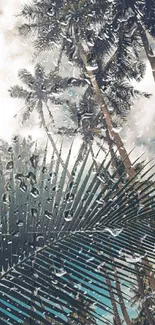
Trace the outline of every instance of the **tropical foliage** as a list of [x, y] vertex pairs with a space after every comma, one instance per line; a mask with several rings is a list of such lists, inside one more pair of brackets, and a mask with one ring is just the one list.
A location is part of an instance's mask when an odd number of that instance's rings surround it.
[[[126, 290], [136, 284], [144, 263], [147, 274], [151, 279], [152, 266], [146, 261], [154, 259], [154, 233], [150, 227], [150, 223], [154, 214], [154, 189], [143, 187], [144, 172], [139, 182], [128, 181], [119, 191], [118, 185], [122, 181], [117, 179], [115, 174], [109, 174], [110, 163], [106, 156], [97, 173], [93, 173], [94, 161], [88, 166], [90, 151], [88, 151], [85, 160], [80, 163], [76, 159], [69, 181], [66, 177], [69, 161], [71, 154], [71, 147], [65, 163], [65, 168], [61, 169], [60, 156], [56, 159], [53, 151], [50, 164], [46, 164], [47, 147], [41, 165], [36, 150], [28, 159], [14, 150], [18, 149], [11, 150], [9, 159], [5, 167], [9, 172], [9, 179], [5, 180], [5, 174], [1, 173], [1, 231], [0, 235], [1, 269], [1, 280], [0, 284], [1, 298], [0, 302], [1, 324], [14, 324], [18, 322], [25, 324], [50, 324], [56, 322], [64, 324], [94, 324], [98, 323], [111, 324], [114, 316], [117, 325], [121, 321], [130, 297]], [[149, 309], [149, 316], [152, 320], [152, 313]], [[141, 192], [139, 200], [136, 194]], [[144, 232], [147, 238], [144, 240]], [[108, 321], [107, 315], [111, 316]]]
[[[126, 24], [119, 24], [118, 28], [113, 28], [118, 25], [120, 14], [120, 7], [117, 8], [115, 3], [107, 1], [102, 2], [97, 0], [88, 2], [84, 0], [78, 1], [46, 1], [35, 1], [30, 5], [25, 5], [22, 11], [22, 15], [27, 22], [20, 27], [20, 32], [26, 34], [30, 31], [34, 33], [34, 39], [35, 47], [41, 51], [50, 50], [54, 44], [61, 46], [58, 66], [60, 66], [63, 51], [72, 63], [80, 67], [83, 80], [87, 81], [88, 86], [78, 107], [74, 107], [74, 113], [77, 117], [78, 125], [82, 124], [85, 138], [91, 140], [99, 133], [98, 128], [106, 130], [106, 140], [110, 146], [111, 141], [109, 138], [113, 139], [113, 143], [117, 146], [119, 154], [129, 176], [133, 178], [134, 172], [122, 141], [116, 129], [117, 121], [113, 121], [110, 112], [114, 111], [114, 115], [123, 117], [130, 108], [133, 95], [139, 95], [139, 92], [133, 89], [127, 81], [132, 79], [141, 80], [144, 74], [145, 68], [136, 52], [131, 50], [132, 44], [130, 37], [127, 33]], [[101, 134], [102, 139], [105, 140], [103, 134]], [[114, 14], [117, 9], [118, 15]], [[91, 119], [95, 114], [95, 119]], [[145, 97], [149, 95], [144, 93]], [[120, 29], [122, 37], [120, 37]]]
[[[32, 74], [26, 69], [20, 70], [18, 75], [22, 85], [11, 86], [10, 95], [14, 98], [21, 98], [25, 103], [23, 121], [28, 120], [35, 109], [53, 147], [53, 153], [50, 163], [46, 162], [48, 148], [46, 147], [41, 163], [37, 149], [31, 151], [32, 144], [25, 141], [21, 144], [16, 137], [13, 146], [7, 148], [6, 144], [2, 142], [2, 149], [6, 154], [1, 156], [0, 246], [1, 274], [0, 290], [1, 294], [0, 305], [1, 325], [20, 323], [24, 325], [49, 324], [73, 324], [77, 325], [110, 324], [120, 325], [124, 322], [128, 325], [153, 325], [155, 309], [154, 293], [155, 289], [154, 234], [155, 225], [154, 214], [154, 173], [145, 163], [141, 164], [138, 159], [132, 164], [120, 135], [121, 126], [136, 97], [143, 96], [148, 98], [149, 94], [136, 90], [132, 85], [132, 81], [141, 81], [145, 72], [145, 65], [141, 58], [140, 52], [143, 48], [151, 65], [154, 78], [155, 64], [154, 54], [149, 42], [149, 35], [154, 36], [154, 26], [155, 16], [146, 0], [137, 1], [65, 0], [34, 0], [30, 5], [26, 4], [22, 10], [22, 16], [25, 22], [18, 30], [25, 35], [32, 31], [36, 53], [51, 51], [55, 46], [59, 47], [56, 69], [46, 72], [42, 64], [36, 64]], [[71, 170], [70, 165], [73, 143], [64, 162], [62, 158], [62, 145], [59, 151], [53, 138], [54, 133], [74, 135], [80, 132], [84, 140]], [[74, 124], [69, 129], [64, 125], [60, 129], [55, 123], [55, 104], [67, 109]], [[77, 77], [62, 76], [61, 71], [63, 56], [78, 70]], [[102, 156], [102, 162], [97, 162], [92, 146], [94, 139]], [[77, 86], [79, 91], [78, 99], [73, 97], [64, 97], [70, 92], [75, 92]], [[127, 310], [134, 305], [134, 315]]]

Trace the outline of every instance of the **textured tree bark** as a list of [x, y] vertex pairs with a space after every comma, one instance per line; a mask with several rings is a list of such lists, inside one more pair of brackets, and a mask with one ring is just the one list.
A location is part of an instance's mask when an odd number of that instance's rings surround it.
[[151, 288], [154, 293], [155, 291], [155, 280], [153, 272], [151, 275], [151, 271], [147, 269], [150, 268], [151, 269], [150, 263], [149, 262], [147, 258], [146, 258], [144, 259], [143, 260], [144, 267], [146, 264], [147, 270], [146, 268], [146, 274], [148, 278], [150, 285]]
[[[154, 319], [153, 321], [152, 317], [149, 307], [148, 301], [147, 298], [144, 302], [144, 308], [147, 320], [149, 324], [150, 325], [154, 325]], [[138, 272], [137, 273], [137, 280], [140, 294], [143, 299], [145, 298], [144, 290], [143, 287], [143, 280], [141, 279], [139, 274], [138, 273]], [[138, 267], [136, 266], [135, 265], [136, 272], [137, 271], [138, 271]]]
[[126, 171], [129, 176], [130, 179], [134, 177], [135, 173], [135, 172], [134, 168], [133, 168], [130, 160], [123, 143], [119, 135], [114, 131], [113, 126], [112, 120], [109, 112], [104, 101], [102, 94], [96, 79], [95, 76], [92, 71], [87, 68], [87, 55], [84, 50], [83, 47], [79, 41], [77, 36], [74, 36], [77, 38], [77, 42], [81, 59], [82, 59], [83, 63], [91, 82], [98, 104], [102, 112], [105, 119], [105, 123], [107, 128], [117, 147]]
[[113, 310], [114, 314], [115, 322], [116, 320], [116, 325], [120, 325], [122, 324], [118, 311], [117, 306], [116, 304], [114, 295], [112, 290], [111, 283], [110, 279], [106, 270], [106, 267], [102, 267], [102, 269], [105, 275], [105, 279], [107, 286], [109, 290], [109, 293], [110, 297]]

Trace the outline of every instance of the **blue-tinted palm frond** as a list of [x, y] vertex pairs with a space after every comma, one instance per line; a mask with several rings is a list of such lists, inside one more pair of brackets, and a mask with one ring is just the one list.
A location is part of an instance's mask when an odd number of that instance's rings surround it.
[[[2, 297], [0, 302], [1, 318], [4, 324], [8, 320], [11, 325], [18, 321], [24, 324], [34, 323], [43, 324], [48, 324], [57, 320], [59, 323], [66, 324], [71, 321], [82, 323], [82, 319], [91, 319], [91, 325], [98, 320], [106, 323], [107, 307], [109, 315], [114, 315], [113, 307], [109, 296], [112, 289], [116, 305], [120, 308], [118, 298], [120, 293], [115, 284], [115, 269], [121, 286], [122, 296], [127, 305], [129, 298], [126, 289], [136, 285], [136, 277], [145, 262], [154, 260], [154, 235], [152, 226], [155, 206], [154, 199], [154, 187], [144, 186], [143, 178], [147, 176], [146, 172], [137, 173], [135, 180], [129, 180], [118, 191], [118, 184], [122, 182], [115, 177], [117, 171], [113, 174], [109, 173], [110, 162], [105, 158], [99, 168], [96, 175], [94, 175], [94, 161], [90, 161], [90, 154], [89, 150], [82, 163], [75, 161], [69, 181], [67, 179], [67, 172], [71, 155], [71, 147], [64, 166], [64, 168], [61, 167], [61, 150], [59, 158], [55, 158], [55, 152], [53, 152], [50, 165], [46, 164], [47, 148], [44, 155], [43, 163], [39, 164], [38, 156], [34, 151], [28, 159], [23, 156], [19, 160], [13, 150], [10, 154], [10, 158], [7, 162], [7, 167], [10, 175], [8, 185], [5, 189], [5, 179], [1, 174], [1, 222], [0, 245], [1, 275], [0, 290]], [[149, 273], [151, 269], [148, 263], [146, 269]], [[133, 266], [137, 265], [138, 270]]]

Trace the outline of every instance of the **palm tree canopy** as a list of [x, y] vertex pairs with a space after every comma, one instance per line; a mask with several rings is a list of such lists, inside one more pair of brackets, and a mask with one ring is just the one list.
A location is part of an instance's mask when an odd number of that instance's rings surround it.
[[[121, 14], [121, 2], [95, 1], [88, 2], [84, 0], [78, 1], [55, 1], [53, 2], [49, 1], [36, 1], [29, 5], [23, 6], [22, 14], [29, 22], [28, 24], [21, 26], [21, 31], [35, 30], [36, 40], [36, 47], [45, 50], [46, 46], [50, 48], [56, 43], [64, 44], [62, 48], [65, 52], [70, 60], [82, 67], [84, 66], [78, 54], [79, 53], [78, 46], [75, 35], [78, 35], [81, 41], [86, 47], [88, 68], [93, 69], [93, 71], [99, 86], [102, 90], [105, 102], [108, 106], [110, 110], [120, 117], [124, 118], [132, 105], [134, 97], [143, 95], [147, 97], [150, 95], [135, 90], [130, 84], [131, 79], [141, 80], [145, 72], [145, 66], [137, 56], [137, 47], [139, 47], [139, 36], [134, 36], [134, 42], [131, 41], [127, 25], [128, 22], [122, 23], [120, 19]], [[86, 106], [84, 100], [87, 104], [91, 93], [92, 106], [91, 110], [94, 110], [96, 103], [93, 104], [94, 99], [92, 95], [93, 91], [88, 77], [84, 70], [79, 85], [86, 85], [88, 82], [88, 91], [86, 91], [80, 104], [75, 113], [78, 120], [77, 112], [81, 115], [83, 112], [82, 106]], [[133, 5], [127, 2], [125, 12]], [[131, 49], [133, 42], [135, 45], [136, 54]], [[89, 107], [84, 107], [84, 113], [88, 113]], [[110, 54], [110, 59], [107, 63], [107, 58]], [[57, 80], [54, 81], [57, 85]], [[117, 12], [117, 15], [113, 13]]]
[[46, 104], [48, 100], [53, 103], [58, 104], [62, 103], [60, 96], [63, 90], [65, 90], [68, 86], [73, 85], [80, 85], [86, 83], [80, 79], [72, 78], [63, 78], [56, 74], [52, 71], [46, 75], [42, 65], [38, 64], [35, 66], [34, 77], [30, 72], [25, 69], [21, 69], [18, 74], [19, 78], [23, 84], [24, 88], [18, 85], [14, 86], [9, 90], [11, 97], [24, 99], [26, 107], [23, 116], [23, 120], [27, 119], [35, 107], [39, 114], [39, 103]]

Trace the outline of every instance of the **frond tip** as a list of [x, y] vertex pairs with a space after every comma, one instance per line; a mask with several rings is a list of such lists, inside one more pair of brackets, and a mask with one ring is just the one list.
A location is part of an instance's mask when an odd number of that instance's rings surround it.
[[16, 98], [22, 98], [24, 99], [28, 96], [28, 92], [24, 89], [22, 89], [24, 88], [17, 85], [15, 86], [10, 88], [9, 91], [11, 97]]

